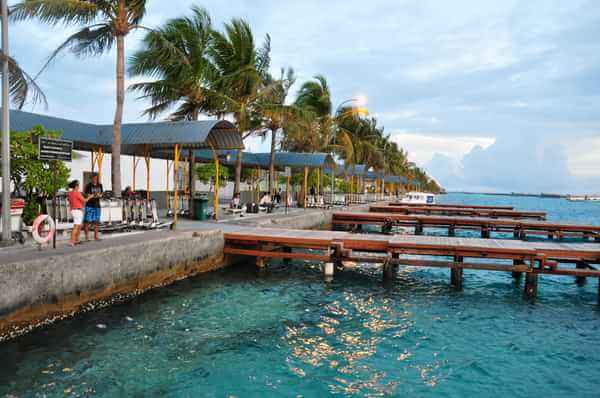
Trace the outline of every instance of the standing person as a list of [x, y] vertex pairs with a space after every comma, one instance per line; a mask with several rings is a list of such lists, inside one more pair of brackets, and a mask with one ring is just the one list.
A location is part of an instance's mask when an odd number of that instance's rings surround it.
[[69, 185], [70, 190], [68, 193], [68, 199], [71, 213], [73, 220], [73, 227], [71, 236], [70, 245], [73, 246], [80, 243], [80, 235], [83, 218], [84, 214], [83, 210], [86, 200], [80, 191], [80, 185], [78, 180], [73, 180]]
[[97, 173], [93, 173], [91, 177], [91, 182], [86, 185], [84, 193], [85, 193], [87, 201], [85, 208], [84, 227], [86, 240], [89, 240], [89, 234], [90, 224], [93, 224], [94, 228], [94, 240], [100, 240], [99, 235], [99, 225], [101, 213], [100, 204], [100, 198], [103, 192], [102, 184], [99, 183]]

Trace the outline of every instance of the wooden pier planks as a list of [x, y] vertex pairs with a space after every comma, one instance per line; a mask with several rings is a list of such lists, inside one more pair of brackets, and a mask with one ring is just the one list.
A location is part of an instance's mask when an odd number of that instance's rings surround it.
[[389, 224], [401, 226], [420, 227], [448, 228], [450, 232], [459, 229], [467, 229], [490, 230], [500, 232], [518, 233], [523, 239], [528, 234], [536, 234], [559, 238], [573, 236], [596, 239], [600, 238], [600, 226], [518, 219], [504, 218], [471, 217], [457, 216], [436, 216], [413, 214], [381, 213], [377, 212], [361, 213], [351, 212], [335, 212], [332, 218], [332, 224], [337, 225], [384, 225]]
[[427, 205], [419, 206], [409, 206], [371, 205], [369, 208], [371, 212], [410, 214], [438, 215], [455, 216], [485, 217], [492, 218], [504, 218], [529, 219], [546, 220], [546, 212], [506, 210], [504, 209], [483, 209], [471, 208], [449, 207], [431, 207]]
[[[592, 243], [527, 242], [515, 240], [508, 240], [430, 236], [398, 235], [393, 236], [360, 234], [353, 234], [345, 232], [263, 228], [248, 228], [247, 230], [225, 233], [225, 252], [230, 254], [230, 250], [236, 243], [249, 244], [266, 244], [270, 245], [329, 249], [338, 245], [348, 250], [375, 252], [386, 254], [394, 252], [415, 255], [431, 253], [438, 256], [451, 256], [467, 253], [463, 257], [498, 258], [514, 258], [558, 261], [562, 262], [585, 261], [589, 263], [600, 263], [600, 245]], [[269, 257], [268, 252], [264, 252], [265, 257]]]
[[486, 205], [480, 205], [458, 204], [429, 204], [409, 203], [395, 202], [391, 202], [386, 205], [393, 206], [402, 206], [421, 207], [425, 206], [431, 208], [451, 208], [474, 209], [483, 209], [510, 210], [514, 210], [513, 206]]

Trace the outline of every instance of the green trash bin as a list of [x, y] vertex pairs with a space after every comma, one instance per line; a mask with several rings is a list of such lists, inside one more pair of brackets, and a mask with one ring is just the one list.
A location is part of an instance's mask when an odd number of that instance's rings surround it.
[[194, 220], [207, 220], [208, 199], [204, 197], [195, 197], [193, 201], [193, 216]]

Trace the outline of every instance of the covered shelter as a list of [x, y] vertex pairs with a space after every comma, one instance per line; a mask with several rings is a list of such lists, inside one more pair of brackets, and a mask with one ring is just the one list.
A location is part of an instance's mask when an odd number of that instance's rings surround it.
[[[187, 150], [190, 165], [194, 164], [194, 151], [201, 149], [216, 151], [226, 149], [243, 149], [243, 141], [237, 129], [231, 122], [224, 120], [195, 120], [193, 121], [169, 121], [138, 123], [123, 123], [121, 130], [121, 154], [134, 156], [133, 169], [134, 181], [137, 162], [141, 156], [145, 159], [147, 170], [147, 192], [150, 192], [150, 158], [158, 158], [167, 160], [167, 176], [172, 167], [173, 173], [174, 206], [177, 206], [178, 192], [179, 188], [177, 178], [183, 151]], [[110, 152], [113, 139], [113, 125], [99, 125], [15, 110], [10, 110], [11, 126], [12, 131], [25, 131], [39, 125], [49, 130], [61, 131], [61, 138], [73, 141], [74, 150], [92, 151], [92, 160], [91, 169], [101, 171], [104, 154]], [[189, 173], [190, 201], [195, 190], [195, 179], [193, 173]], [[167, 177], [167, 194], [169, 189]], [[176, 221], [177, 211], [174, 211]]]
[[[323, 191], [323, 176], [324, 170], [335, 166], [335, 162], [330, 154], [324, 153], [281, 152], [276, 152], [274, 164], [276, 170], [283, 171], [287, 167], [294, 169], [302, 169], [304, 172], [304, 198], [306, 202], [308, 187], [308, 174], [311, 168], [317, 170], [317, 178], [320, 191]], [[270, 157], [272, 155], [268, 152], [262, 153], [242, 152], [242, 167], [248, 167], [266, 170], [270, 169]], [[237, 155], [237, 150], [221, 150], [215, 152], [220, 162], [230, 166], [234, 166]], [[211, 161], [212, 152], [205, 150], [200, 150], [195, 152], [195, 160], [207, 162]], [[288, 178], [286, 193], [290, 191], [290, 175]]]

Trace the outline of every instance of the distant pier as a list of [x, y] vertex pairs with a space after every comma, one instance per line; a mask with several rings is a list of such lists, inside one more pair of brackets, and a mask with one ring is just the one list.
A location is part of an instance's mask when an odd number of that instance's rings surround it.
[[425, 228], [447, 229], [449, 236], [454, 236], [457, 230], [475, 230], [480, 232], [482, 238], [490, 238], [491, 232], [512, 234], [514, 238], [523, 240], [530, 236], [544, 237], [551, 239], [576, 238], [586, 240], [600, 241], [600, 226], [563, 223], [522, 219], [473, 217], [461, 216], [438, 216], [415, 214], [408, 214], [369, 212], [337, 212], [332, 215], [332, 226], [343, 226], [356, 231], [367, 225], [380, 226], [383, 233], [391, 233], [394, 226], [412, 227], [417, 235], [423, 234]]
[[441, 207], [438, 205], [426, 205], [416, 206], [415, 205], [370, 205], [370, 211], [374, 212], [409, 214], [440, 215], [451, 216], [462, 216], [477, 217], [500, 218], [529, 219], [546, 220], [546, 213], [538, 211], [520, 211], [504, 209], [486, 208], [468, 206], [460, 207]]

